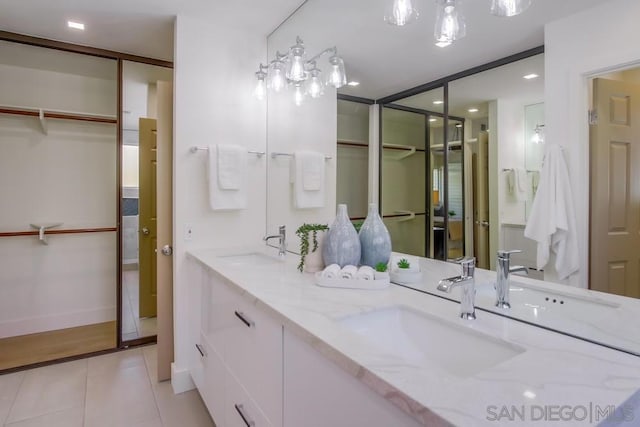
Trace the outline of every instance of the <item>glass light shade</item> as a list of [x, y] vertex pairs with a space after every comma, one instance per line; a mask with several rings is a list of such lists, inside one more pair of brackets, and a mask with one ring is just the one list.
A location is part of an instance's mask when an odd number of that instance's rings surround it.
[[419, 14], [416, 9], [413, 8], [412, 0], [394, 0], [391, 9], [385, 17], [385, 21], [390, 24], [398, 26], [403, 26], [412, 22], [418, 18]]
[[313, 98], [318, 98], [323, 95], [324, 91], [324, 85], [321, 78], [321, 71], [316, 68], [309, 71], [309, 76], [307, 80], [307, 93]]
[[503, 17], [509, 17], [517, 15], [525, 11], [531, 4], [531, 0], [492, 0], [491, 5], [490, 11], [492, 15]]
[[343, 59], [336, 55], [334, 55], [329, 58], [330, 68], [327, 81], [329, 85], [339, 88], [347, 84], [347, 78]]
[[445, 47], [457, 40], [463, 38], [466, 34], [466, 25], [464, 17], [460, 11], [460, 0], [437, 0], [437, 15], [434, 34], [436, 45], [441, 47]]
[[287, 84], [285, 74], [285, 66], [284, 62], [280, 61], [274, 61], [270, 66], [268, 72], [268, 79], [267, 83], [269, 88], [276, 92], [280, 92]]
[[306, 73], [304, 68], [306, 60], [305, 48], [301, 44], [297, 44], [290, 49], [289, 58], [289, 62], [286, 75], [289, 80], [294, 82], [298, 82], [306, 80]]
[[258, 76], [257, 82], [254, 91], [254, 95], [258, 100], [262, 100], [266, 97], [267, 91], [267, 86], [265, 81], [265, 77], [264, 75], [262, 76]]
[[294, 85], [294, 101], [296, 106], [300, 106], [303, 104], [305, 96], [304, 89], [303, 90], [302, 84], [298, 83]]

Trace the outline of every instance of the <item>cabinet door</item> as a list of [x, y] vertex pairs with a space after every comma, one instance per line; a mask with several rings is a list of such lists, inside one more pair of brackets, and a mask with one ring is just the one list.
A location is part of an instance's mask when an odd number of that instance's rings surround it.
[[224, 425], [225, 414], [226, 376], [227, 370], [219, 355], [211, 348], [209, 344], [205, 344], [206, 357], [205, 378], [205, 392], [203, 399], [213, 419], [220, 426]]
[[207, 342], [211, 347], [215, 351], [224, 359], [225, 348], [229, 329], [235, 326], [236, 322], [229, 314], [230, 307], [234, 306], [239, 297], [225, 284], [218, 280], [212, 272], [207, 271], [204, 281], [201, 304], [202, 308], [202, 321], [201, 328]]
[[189, 282], [188, 294], [189, 310], [189, 368], [191, 376], [196, 386], [202, 395], [202, 387], [204, 383], [204, 372], [202, 355], [196, 345], [202, 345], [203, 341], [201, 338], [201, 306], [200, 302], [202, 298], [202, 282], [204, 278], [204, 269], [195, 260], [189, 260], [188, 272]]
[[238, 297], [228, 309], [227, 313], [233, 321], [233, 327], [229, 328], [228, 343], [224, 357], [226, 363], [230, 370], [258, 404], [271, 423], [278, 426], [282, 424], [282, 325], [266, 313], [238, 294]]
[[227, 370], [226, 375], [226, 383], [225, 427], [272, 427], [272, 425], [267, 419], [245, 390], [231, 373]]
[[379, 427], [416, 427], [420, 425], [417, 421], [373, 391], [320, 354], [309, 345], [285, 330], [284, 335], [284, 358], [286, 362], [284, 368], [284, 427], [351, 427], [356, 426]]

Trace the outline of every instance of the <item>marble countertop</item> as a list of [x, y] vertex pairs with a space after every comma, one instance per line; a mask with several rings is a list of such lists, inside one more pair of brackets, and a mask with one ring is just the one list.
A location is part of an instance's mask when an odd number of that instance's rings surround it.
[[[640, 388], [640, 358], [479, 310], [475, 322], [458, 318], [459, 305], [455, 302], [394, 285], [384, 290], [371, 291], [324, 288], [315, 285], [312, 274], [300, 274], [296, 269], [298, 256], [289, 253], [284, 261], [252, 266], [234, 265], [219, 256], [259, 251], [274, 254], [272, 248], [255, 248], [190, 251], [189, 256], [211, 270], [216, 276], [235, 287], [257, 306], [272, 314], [287, 328], [359, 380], [425, 425], [491, 426], [504, 425], [550, 425], [557, 418], [563, 420], [562, 425], [594, 425], [598, 423], [598, 409], [621, 405]], [[428, 363], [407, 363], [404, 355], [387, 351], [372, 342], [341, 326], [338, 321], [349, 316], [395, 306], [402, 306], [520, 347], [526, 351], [499, 364], [472, 375], [457, 376]], [[457, 273], [456, 266], [440, 262], [425, 272], [425, 280], [437, 280]], [[473, 353], [473, 348], [460, 350]]]

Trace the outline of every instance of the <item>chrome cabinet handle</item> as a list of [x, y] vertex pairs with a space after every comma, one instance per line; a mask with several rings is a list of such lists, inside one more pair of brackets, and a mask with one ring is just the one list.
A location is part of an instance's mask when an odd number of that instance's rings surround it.
[[149, 228], [145, 227], [143, 227], [142, 230], [141, 229], [143, 235], [147, 236], [151, 233], [150, 232]]
[[196, 347], [198, 351], [201, 355], [202, 357], [206, 357], [207, 355], [207, 354], [202, 345], [198, 344], [195, 344]]
[[246, 425], [248, 427], [253, 427], [255, 426], [255, 422], [248, 417], [249, 416], [244, 413], [244, 408], [242, 404], [234, 404], [235, 408], [238, 413]]
[[238, 311], [235, 311], [235, 316], [239, 318], [246, 326], [250, 328], [256, 324], [243, 313]]

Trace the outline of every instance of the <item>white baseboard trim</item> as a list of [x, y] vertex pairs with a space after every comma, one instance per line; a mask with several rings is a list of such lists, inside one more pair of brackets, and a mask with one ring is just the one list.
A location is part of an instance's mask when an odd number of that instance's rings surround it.
[[189, 370], [180, 368], [173, 362], [171, 365], [171, 382], [174, 394], [178, 394], [186, 392], [192, 390], [196, 388], [194, 383], [191, 377]]

